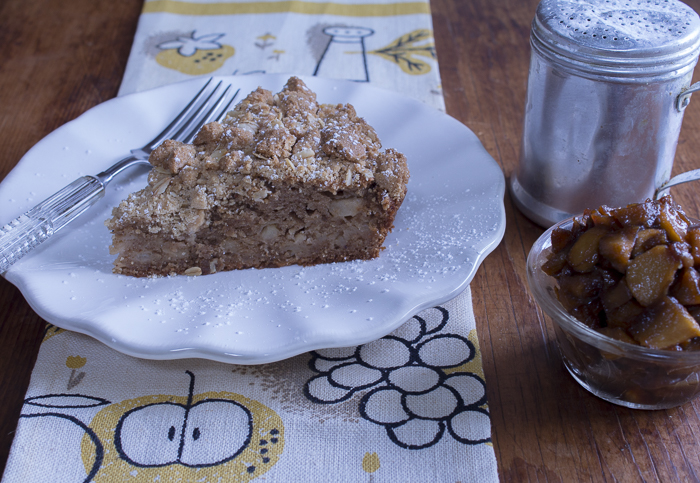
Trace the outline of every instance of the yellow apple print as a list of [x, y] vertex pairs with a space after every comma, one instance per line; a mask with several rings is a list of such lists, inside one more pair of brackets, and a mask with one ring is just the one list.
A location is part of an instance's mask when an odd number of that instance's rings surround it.
[[[265, 473], [279, 460], [284, 448], [284, 426], [280, 417], [271, 409], [257, 401], [229, 392], [207, 392], [196, 394], [194, 390], [194, 375], [186, 370], [191, 379], [188, 396], [152, 395], [124, 401], [106, 406], [92, 420], [90, 427], [104, 445], [103, 459], [93, 479], [94, 483], [120, 481], [173, 483], [186, 481], [208, 483], [226, 481], [247, 482]], [[81, 446], [84, 464], [87, 470], [95, 464], [90, 440], [84, 436]]]
[[223, 44], [217, 41], [225, 34], [208, 34], [197, 37], [195, 31], [189, 36], [179, 36], [176, 40], [166, 41], [157, 46], [161, 50], [156, 56], [156, 62], [162, 66], [190, 75], [210, 74], [223, 66], [224, 62], [235, 54], [235, 49], [231, 46]]

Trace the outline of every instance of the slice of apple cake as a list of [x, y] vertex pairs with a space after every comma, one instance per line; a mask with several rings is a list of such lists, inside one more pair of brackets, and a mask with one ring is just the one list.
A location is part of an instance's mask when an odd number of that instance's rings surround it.
[[130, 195], [113, 210], [113, 217], [105, 223], [113, 235], [110, 253], [117, 254], [113, 272], [137, 277], [175, 274], [196, 275], [236, 269], [279, 267], [295, 264], [311, 265], [377, 257], [405, 195], [409, 173], [404, 155], [392, 149], [381, 150], [381, 144], [373, 128], [358, 116], [351, 105], [318, 105], [315, 94], [300, 79], [292, 77], [277, 95], [258, 87], [220, 121], [204, 125], [192, 145], [169, 140], [152, 152], [149, 161], [153, 165], [146, 188]]

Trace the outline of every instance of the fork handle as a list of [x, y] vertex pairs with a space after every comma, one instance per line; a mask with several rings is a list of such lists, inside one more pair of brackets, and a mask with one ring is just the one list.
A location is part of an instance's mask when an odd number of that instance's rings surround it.
[[93, 176], [84, 176], [76, 180], [22, 215], [0, 228], [0, 273], [5, 272], [12, 265], [94, 204], [104, 196], [105, 190], [104, 184], [97, 178]]

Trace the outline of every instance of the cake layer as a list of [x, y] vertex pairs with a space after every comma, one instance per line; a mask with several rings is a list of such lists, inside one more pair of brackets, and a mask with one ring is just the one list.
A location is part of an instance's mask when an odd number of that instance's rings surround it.
[[260, 88], [249, 95], [221, 121], [205, 125], [192, 145], [168, 140], [155, 150], [149, 160], [153, 166], [146, 188], [131, 195], [113, 210], [113, 218], [105, 222], [114, 235], [110, 252], [117, 255], [114, 272], [137, 276], [181, 274], [195, 275], [235, 269], [276, 267], [294, 264], [307, 265], [377, 257], [405, 195], [409, 174], [404, 156], [391, 148], [384, 151], [374, 130], [348, 105], [318, 105], [315, 94], [296, 78], [291, 78], [282, 91], [275, 95]]

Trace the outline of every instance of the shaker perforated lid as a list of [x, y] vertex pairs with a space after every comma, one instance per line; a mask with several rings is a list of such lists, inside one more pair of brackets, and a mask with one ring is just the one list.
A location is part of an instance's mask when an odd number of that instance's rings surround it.
[[629, 78], [643, 78], [646, 82], [651, 77], [679, 76], [694, 68], [700, 49], [700, 18], [695, 11], [680, 1], [673, 0], [541, 0], [532, 26], [531, 41], [533, 48], [565, 67], [580, 73], [610, 77]]

